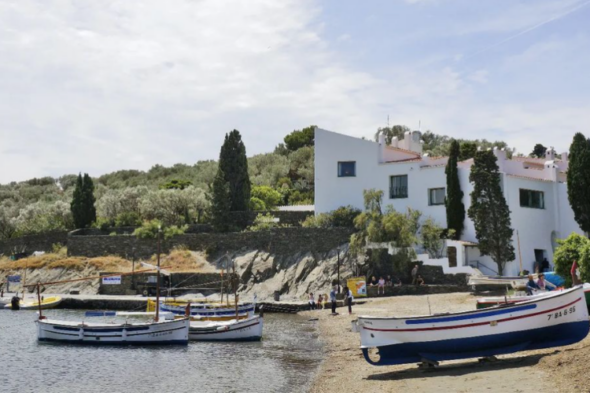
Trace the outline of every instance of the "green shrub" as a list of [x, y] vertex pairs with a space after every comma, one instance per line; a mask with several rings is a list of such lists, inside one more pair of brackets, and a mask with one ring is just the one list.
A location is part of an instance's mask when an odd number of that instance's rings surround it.
[[[572, 281], [570, 272], [573, 261], [578, 261], [581, 271], [584, 272], [584, 276], [587, 276], [590, 271], [590, 250], [586, 250], [590, 244], [590, 240], [587, 238], [576, 233], [572, 233], [565, 239], [561, 239], [557, 240], [559, 245], [554, 254], [555, 272], [565, 279], [567, 288], [572, 285]], [[587, 281], [590, 277], [587, 277], [582, 279]]]
[[309, 216], [301, 223], [302, 227], [309, 228], [329, 228], [333, 226], [333, 222], [332, 217], [329, 213], [321, 213], [317, 215], [313, 215]]
[[255, 219], [253, 223], [247, 230], [252, 232], [263, 231], [269, 230], [280, 226], [276, 217], [269, 213], [263, 214], [259, 213]]
[[354, 227], [354, 220], [360, 213], [361, 215], [361, 210], [349, 205], [347, 206], [343, 206], [329, 213], [331, 214], [332, 220], [332, 225], [335, 227]]
[[143, 225], [135, 230], [133, 234], [135, 236], [142, 239], [152, 239], [157, 237], [158, 231], [162, 230], [161, 231], [164, 239], [168, 239], [176, 235], [180, 235], [185, 233], [189, 226], [186, 225], [179, 227], [175, 225], [164, 227], [159, 220], [152, 220], [150, 221], [144, 221]]
[[250, 200], [249, 206], [251, 211], [265, 211], [266, 209], [265, 202], [260, 199], [256, 197], [252, 197]]
[[115, 220], [115, 226], [119, 227], [128, 226], [138, 226], [142, 223], [140, 215], [136, 212], [125, 212], [118, 215]]

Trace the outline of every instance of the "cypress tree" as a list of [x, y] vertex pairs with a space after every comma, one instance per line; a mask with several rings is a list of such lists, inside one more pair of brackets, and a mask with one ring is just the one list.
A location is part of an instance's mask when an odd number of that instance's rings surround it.
[[85, 227], [90, 227], [96, 220], [96, 209], [95, 204], [96, 200], [94, 194], [94, 187], [92, 179], [88, 174], [85, 174], [83, 178], [84, 202], [85, 220]]
[[458, 166], [457, 164], [460, 153], [460, 146], [458, 141], [454, 140], [451, 142], [449, 159], [445, 170], [447, 186], [447, 196], [445, 200], [447, 223], [447, 228], [454, 231], [454, 235], [450, 236], [454, 239], [460, 239], [464, 227], [465, 211], [465, 207], [462, 200], [464, 194], [461, 189], [458, 174]]
[[246, 155], [246, 150], [241, 138], [239, 131], [235, 130], [226, 135], [224, 143], [221, 148], [219, 163], [219, 170], [225, 175], [225, 180], [229, 187], [230, 203], [230, 211], [243, 211], [248, 210], [249, 203], [251, 196], [251, 185], [248, 173], [248, 163]]
[[94, 188], [92, 180], [86, 173], [83, 178], [80, 173], [77, 178], [72, 200], [71, 205], [71, 209], [75, 226], [77, 228], [86, 228], [96, 221], [96, 209], [94, 205], [95, 199], [93, 192]]
[[510, 212], [500, 186], [500, 174], [493, 151], [478, 151], [474, 158], [474, 163], [471, 169], [469, 180], [475, 185], [471, 196], [471, 205], [468, 211], [468, 215], [474, 223], [481, 255], [490, 255], [497, 265], [499, 274], [503, 275], [506, 262], [516, 259], [512, 242], [513, 229], [511, 227]]
[[215, 230], [219, 232], [227, 232], [229, 229], [229, 215], [231, 203], [230, 198], [230, 192], [228, 183], [225, 180], [225, 173], [219, 168], [212, 185], [211, 202], [211, 212], [212, 224]]
[[82, 176], [83, 175], [79, 174], [76, 180], [75, 187], [71, 204], [71, 210], [73, 217], [74, 224], [76, 228], [83, 228], [85, 220], [84, 217], [83, 206], [84, 202], [83, 201], [84, 197], [83, 192], [83, 181]]
[[567, 174], [567, 182], [568, 198], [573, 211], [576, 222], [584, 232], [590, 233], [590, 142], [582, 133], [576, 133], [570, 148], [570, 153]]

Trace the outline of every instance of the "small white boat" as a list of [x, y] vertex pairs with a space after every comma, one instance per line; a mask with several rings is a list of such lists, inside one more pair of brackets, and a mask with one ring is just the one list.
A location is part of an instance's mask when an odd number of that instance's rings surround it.
[[46, 319], [37, 320], [38, 336], [38, 341], [52, 341], [83, 344], [122, 345], [156, 345], [177, 344], [184, 345], [188, 344], [189, 320], [185, 318], [176, 320], [163, 320], [159, 322], [152, 321], [147, 323], [82, 323], [75, 321], [65, 321]]
[[[26, 301], [24, 300], [20, 302], [20, 310], [37, 310], [40, 308], [43, 310], [50, 309], [57, 307], [61, 302], [62, 298], [58, 296], [54, 296], [52, 297], [48, 297], [41, 300], [41, 307], [39, 307], [39, 303], [38, 300], [32, 300]], [[12, 305], [10, 301], [9, 303], [3, 307], [7, 309], [12, 309]]]
[[197, 341], [258, 341], [262, 339], [263, 323], [263, 318], [259, 316], [254, 316], [244, 320], [216, 321], [190, 321], [189, 339]]
[[[434, 363], [440, 361], [490, 356], [573, 344], [584, 339], [590, 330], [587, 305], [582, 285], [568, 290], [558, 291], [544, 297], [515, 304], [465, 312], [415, 317], [377, 317], [361, 316], [356, 323], [356, 330], [360, 332], [361, 348], [365, 359], [372, 365], [389, 365], [419, 362]], [[378, 348], [379, 360], [373, 360], [369, 354], [369, 348]]]
[[[190, 316], [196, 319], [218, 321], [227, 321], [235, 319], [236, 311], [234, 305], [228, 305], [217, 303], [208, 303], [190, 302]], [[186, 315], [186, 308], [189, 302], [184, 300], [168, 300], [160, 303], [160, 310], [163, 312], [170, 312], [176, 315]], [[239, 318], [243, 319], [254, 315], [256, 305], [253, 303], [238, 304], [238, 310]], [[148, 298], [147, 309], [148, 312], [155, 310], [156, 302]]]

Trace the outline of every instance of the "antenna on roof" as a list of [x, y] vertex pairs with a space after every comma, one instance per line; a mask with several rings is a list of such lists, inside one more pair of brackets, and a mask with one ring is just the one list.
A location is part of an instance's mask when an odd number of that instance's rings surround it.
[[387, 127], [389, 127], [389, 113], [387, 116]]
[[421, 131], [421, 120], [419, 120], [419, 124], [418, 131], [422, 132]]

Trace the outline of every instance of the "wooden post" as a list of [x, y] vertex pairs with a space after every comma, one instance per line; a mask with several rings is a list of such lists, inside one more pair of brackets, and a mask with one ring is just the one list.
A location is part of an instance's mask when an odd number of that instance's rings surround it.
[[44, 318], [42, 314], [42, 308], [40, 292], [40, 283], [38, 283], [37, 286], [37, 294], [39, 313], [39, 320], [45, 319]]
[[232, 260], [232, 270], [233, 274], [232, 281], [234, 283], [233, 287], [234, 287], [235, 306], [236, 322], [240, 321], [239, 320], [239, 310], [238, 306], [239, 296], [237, 293], [238, 281], [235, 271], [235, 265]]
[[157, 290], [156, 297], [156, 307], [155, 322], [159, 322], [159, 318], [160, 298], [160, 264], [161, 236], [161, 229], [162, 228], [158, 227], [158, 235], [157, 258], [157, 277], [156, 292]]
[[25, 286], [26, 282], [27, 266], [27, 262], [25, 257], [25, 263], [24, 274], [22, 286], [22, 298], [24, 302], [25, 296]]
[[520, 271], [522, 274], [523, 269], [522, 260], [521, 251], [519, 235], [518, 229], [516, 232], [517, 236], [518, 249], [519, 255]]

